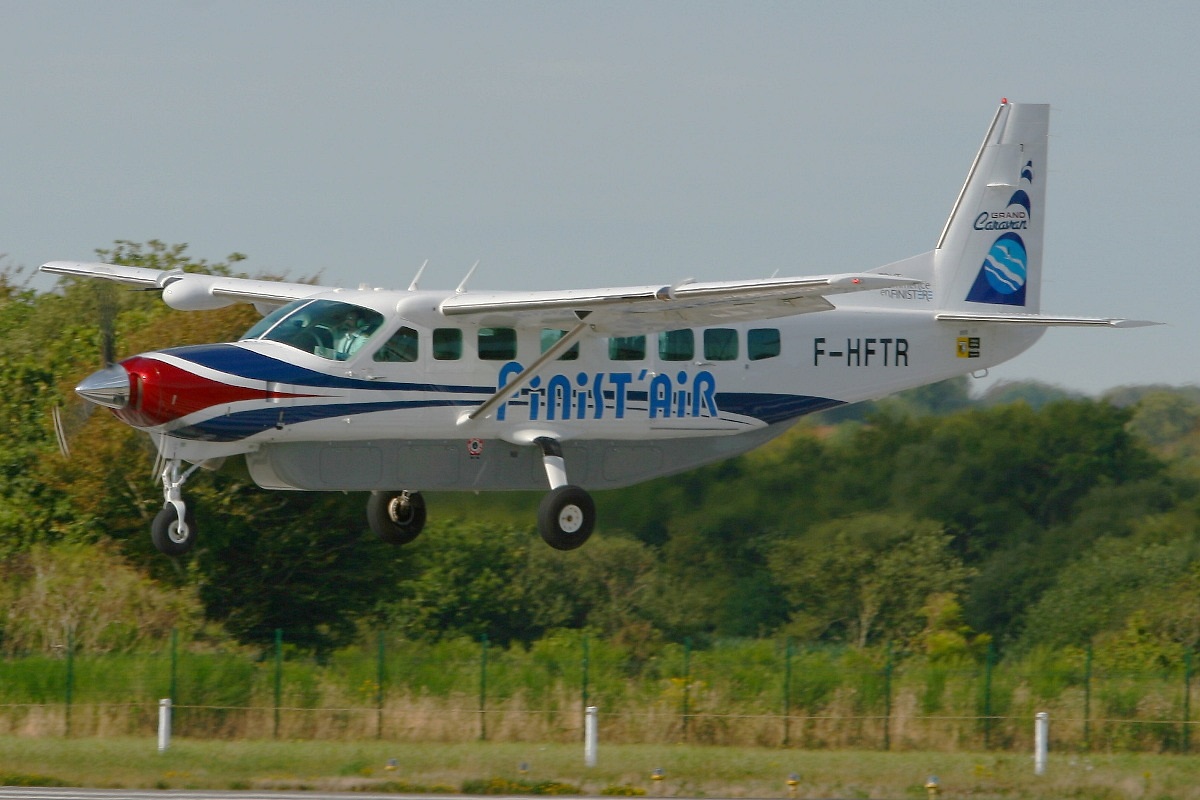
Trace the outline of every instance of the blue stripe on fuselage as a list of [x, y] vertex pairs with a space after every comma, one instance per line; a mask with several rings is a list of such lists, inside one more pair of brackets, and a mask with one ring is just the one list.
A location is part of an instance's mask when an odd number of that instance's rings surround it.
[[358, 379], [321, 372], [278, 359], [233, 344], [223, 343], [171, 348], [160, 352], [202, 366], [248, 379], [319, 388], [360, 389], [398, 391], [414, 391], [456, 393], [494, 393], [495, 386], [446, 385]]
[[415, 400], [374, 403], [347, 403], [261, 408], [221, 415], [170, 431], [171, 436], [192, 440], [226, 442], [242, 440], [273, 428], [342, 416], [355, 416], [374, 412], [477, 405], [476, 400]]

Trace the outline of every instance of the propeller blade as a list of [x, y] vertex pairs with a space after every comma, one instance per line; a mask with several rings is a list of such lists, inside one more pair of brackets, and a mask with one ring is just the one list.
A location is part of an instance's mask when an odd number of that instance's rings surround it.
[[51, 407], [51, 413], [56, 440], [60, 452], [64, 458], [70, 459], [70, 449], [63, 423], [60, 409], [57, 405]]

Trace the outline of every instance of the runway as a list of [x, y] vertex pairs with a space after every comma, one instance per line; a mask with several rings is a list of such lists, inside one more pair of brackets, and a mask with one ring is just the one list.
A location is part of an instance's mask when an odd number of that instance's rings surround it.
[[[105, 789], [50, 787], [0, 787], [0, 800], [135, 800], [139, 798], [166, 800], [173, 798], [180, 800], [343, 800], [350, 798], [357, 800], [429, 800], [430, 795], [421, 795], [394, 793], [342, 792], [305, 791], [297, 792], [266, 790], [203, 790]], [[479, 796], [455, 794], [437, 794], [438, 800], [480, 800]], [[526, 796], [513, 795], [505, 796], [511, 800], [526, 800]], [[528, 800], [542, 800], [546, 799], [528, 796]]]

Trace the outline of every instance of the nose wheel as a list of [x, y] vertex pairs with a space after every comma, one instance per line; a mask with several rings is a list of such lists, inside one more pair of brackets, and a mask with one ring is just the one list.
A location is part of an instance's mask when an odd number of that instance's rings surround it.
[[151, 526], [151, 540], [158, 551], [169, 556], [181, 556], [193, 548], [197, 537], [197, 529], [193, 512], [186, 508], [182, 521], [174, 505], [168, 503], [156, 515]]
[[191, 550], [195, 544], [197, 537], [197, 528], [193, 512], [187, 506], [182, 497], [182, 486], [200, 465], [196, 464], [181, 473], [181, 462], [177, 459], [172, 459], [165, 464], [161, 474], [164, 498], [164, 506], [155, 517], [151, 526], [151, 540], [157, 550], [168, 556], [180, 556]]

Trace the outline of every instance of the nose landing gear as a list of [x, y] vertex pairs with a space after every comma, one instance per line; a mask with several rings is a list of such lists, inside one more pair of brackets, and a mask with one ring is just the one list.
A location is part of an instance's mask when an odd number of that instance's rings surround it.
[[182, 486], [191, 475], [199, 468], [201, 464], [195, 464], [181, 474], [181, 462], [176, 458], [165, 463], [161, 476], [163, 486], [164, 506], [155, 517], [151, 526], [151, 539], [156, 549], [167, 556], [179, 556], [188, 552], [195, 544], [197, 536], [197, 528], [193, 514], [182, 498]]

